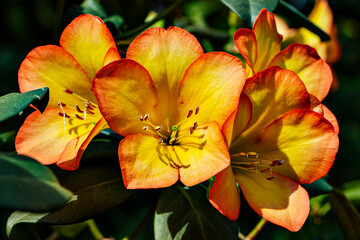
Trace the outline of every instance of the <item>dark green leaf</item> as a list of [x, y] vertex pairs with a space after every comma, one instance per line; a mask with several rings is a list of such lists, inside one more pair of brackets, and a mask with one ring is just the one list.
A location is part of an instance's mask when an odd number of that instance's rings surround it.
[[275, 11], [276, 12], [288, 18], [289, 20], [294, 22], [316, 34], [320, 37], [321, 41], [326, 41], [330, 40], [330, 39], [329, 35], [313, 23], [303, 14], [294, 7], [291, 5], [282, 0], [279, 0], [279, 3]]
[[332, 210], [339, 225], [346, 239], [360, 239], [360, 215], [356, 209], [353, 205], [340, 190], [334, 188], [332, 192], [330, 193], [329, 198], [331, 204]]
[[71, 192], [59, 185], [56, 178], [48, 168], [33, 160], [27, 157], [9, 153], [2, 153], [0, 156], [0, 206], [2, 207], [28, 211], [49, 211], [63, 206], [70, 198], [72, 194]]
[[237, 226], [235, 222], [230, 220], [215, 209], [209, 202], [206, 197], [206, 190], [200, 187], [194, 187], [187, 191], [183, 189], [179, 184], [170, 188], [164, 189], [161, 195], [156, 209], [154, 226], [155, 232], [155, 239], [215, 239], [219, 240], [224, 239], [237, 239]]
[[94, 217], [96, 215], [112, 208], [127, 200], [131, 196], [135, 193], [135, 190], [127, 190], [124, 186], [121, 174], [120, 167], [117, 165], [107, 164], [107, 159], [97, 159], [97, 162], [91, 162], [86, 165], [82, 165], [77, 171], [64, 171], [59, 177], [61, 184], [74, 192], [74, 196], [65, 206], [54, 212], [42, 213], [33, 213], [16, 211], [9, 217], [7, 225], [7, 233], [10, 234], [11, 230], [16, 224], [25, 222], [30, 223], [68, 224], [78, 223]]
[[322, 178], [310, 184], [304, 184], [303, 186], [307, 191], [308, 192], [310, 197], [317, 196], [319, 195], [328, 193], [332, 191], [332, 186], [323, 178]]
[[234, 12], [246, 23], [250, 26], [251, 25], [252, 25], [262, 8], [266, 8], [267, 10], [271, 12], [277, 7], [279, 0], [221, 0], [222, 2]]
[[123, 18], [121, 16], [117, 15], [114, 15], [107, 17], [103, 19], [106, 24], [110, 24], [109, 23], [113, 24], [116, 29], [120, 29], [121, 26], [124, 22]]
[[100, 1], [94, 0], [84, 0], [82, 4], [81, 3], [82, 11], [83, 13], [87, 14], [91, 14], [95, 16], [97, 16], [101, 18], [105, 18], [107, 16], [106, 12], [102, 6], [99, 2]]
[[36, 107], [42, 112], [45, 110], [49, 97], [48, 91], [47, 87], [23, 93], [11, 93], [0, 97], [0, 122], [22, 113], [22, 111], [26, 108], [31, 104], [32, 104]]
[[345, 195], [353, 204], [358, 205], [356, 204], [360, 205], [360, 180], [353, 180], [355, 181], [348, 182], [344, 184], [342, 188]]

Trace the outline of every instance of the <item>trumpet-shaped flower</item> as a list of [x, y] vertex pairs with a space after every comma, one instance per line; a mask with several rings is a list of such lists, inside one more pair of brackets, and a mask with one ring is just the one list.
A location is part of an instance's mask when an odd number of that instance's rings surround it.
[[187, 186], [191, 186], [206, 180], [225, 168], [229, 166], [230, 160], [227, 148], [220, 127], [237, 106], [240, 94], [246, 78], [246, 74], [240, 60], [228, 54], [221, 52], [210, 53], [204, 54], [200, 45], [194, 36], [180, 28], [172, 27], [166, 30], [159, 28], [152, 28], [139, 35], [131, 44], [127, 52], [127, 59], [120, 60], [110, 64], [97, 73], [94, 83], [94, 91], [99, 103], [100, 111], [112, 129], [125, 137], [119, 145], [119, 160], [126, 188], [156, 188], [170, 186], [179, 180]]
[[299, 230], [305, 221], [309, 213], [309, 198], [307, 192], [300, 184], [310, 183], [324, 176], [329, 170], [334, 160], [338, 147], [338, 137], [334, 127], [322, 114], [311, 110], [312, 106], [311, 97], [302, 81], [294, 72], [274, 66], [257, 73], [247, 80], [240, 98], [239, 106], [225, 122], [222, 129], [228, 146], [231, 158], [231, 166], [217, 175], [209, 195], [210, 202], [222, 213], [232, 219], [236, 219], [239, 213], [240, 205], [240, 197], [236, 182], [237, 182], [245, 198], [253, 209], [264, 218], [269, 221], [293, 231]]
[[279, 66], [285, 69], [291, 70], [295, 72], [305, 84], [307, 91], [321, 101], [325, 98], [329, 91], [333, 80], [331, 70], [327, 63], [320, 58], [315, 49], [307, 45], [293, 43], [285, 49], [281, 51], [282, 35], [278, 34], [275, 21], [273, 14], [262, 8], [253, 25], [253, 30], [245, 29], [240, 29], [235, 33], [234, 38], [235, 44], [241, 54], [246, 62], [246, 66], [249, 77], [258, 72], [272, 66]]
[[50, 93], [48, 106], [42, 115], [38, 110], [29, 115], [20, 129], [16, 138], [16, 149], [18, 153], [34, 158], [43, 164], [50, 164], [55, 163], [63, 169], [74, 170], [78, 168], [80, 158], [91, 139], [103, 129], [108, 127], [98, 108], [98, 104], [92, 91], [92, 81], [97, 71], [108, 63], [120, 59], [115, 43], [109, 31], [104, 23], [100, 18], [89, 15], [81, 15], [72, 21], [65, 29], [60, 38], [60, 46], [48, 45], [38, 47], [31, 51], [21, 65], [18, 73], [20, 91], [24, 92], [47, 86]]

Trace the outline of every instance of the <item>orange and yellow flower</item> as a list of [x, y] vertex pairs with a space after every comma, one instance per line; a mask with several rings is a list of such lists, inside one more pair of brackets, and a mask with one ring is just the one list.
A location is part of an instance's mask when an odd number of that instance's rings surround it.
[[119, 157], [124, 183], [127, 188], [156, 188], [170, 186], [179, 180], [187, 186], [192, 186], [208, 179], [229, 166], [230, 160], [229, 154], [220, 128], [230, 114], [234, 111], [238, 104], [240, 94], [246, 78], [246, 74], [240, 60], [228, 54], [220, 52], [204, 54], [200, 45], [194, 36], [181, 28], [171, 27], [166, 30], [159, 28], [152, 28], [139, 35], [131, 44], [127, 52], [127, 59], [123, 59], [110, 64], [97, 73], [93, 86], [95, 95], [99, 102], [100, 111], [112, 129], [125, 137], [119, 145]]
[[105, 24], [100, 18], [89, 15], [81, 15], [72, 21], [65, 29], [60, 38], [60, 46], [49, 45], [37, 47], [29, 53], [21, 65], [18, 73], [20, 91], [24, 92], [48, 86], [50, 94], [48, 106], [42, 115], [38, 109], [27, 117], [16, 138], [16, 149], [19, 154], [26, 155], [35, 159], [44, 164], [50, 164], [55, 163], [63, 169], [72, 170], [77, 169], [82, 154], [92, 138], [104, 128], [108, 127], [98, 108], [98, 104], [92, 91], [92, 81], [97, 71], [105, 65], [115, 60], [120, 59], [115, 42]]
[[322, 105], [318, 105], [318, 112], [312, 111], [312, 96], [308, 93], [304, 84], [294, 72], [275, 66], [257, 73], [247, 80], [240, 98], [239, 106], [225, 122], [222, 129], [228, 146], [231, 158], [231, 166], [217, 175], [209, 195], [210, 202], [222, 213], [232, 219], [237, 219], [240, 207], [240, 197], [236, 182], [237, 182], [245, 198], [253, 209], [264, 218], [269, 221], [293, 231], [299, 230], [305, 221], [309, 213], [309, 198], [307, 192], [300, 184], [310, 183], [324, 176], [329, 170], [334, 160], [338, 147], [338, 139], [337, 132], [332, 124], [319, 112], [323, 112]]
[[278, 32], [273, 14], [263, 8], [254, 22], [253, 30], [245, 29], [240, 29], [235, 33], [234, 38], [235, 44], [243, 58], [245, 58], [248, 77], [271, 66], [280, 66], [281, 68], [291, 70], [295, 72], [305, 84], [307, 91], [321, 101], [325, 98], [329, 91], [333, 80], [331, 70], [327, 63], [321, 59], [315, 49], [307, 45], [293, 43], [285, 49], [281, 51], [282, 36]]

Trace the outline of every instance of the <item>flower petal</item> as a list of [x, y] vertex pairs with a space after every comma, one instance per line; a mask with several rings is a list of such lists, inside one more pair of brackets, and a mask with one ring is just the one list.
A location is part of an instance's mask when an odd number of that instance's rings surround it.
[[249, 123], [252, 117], [252, 106], [251, 102], [249, 98], [246, 94], [242, 93], [240, 97], [239, 105], [237, 109], [233, 112], [225, 122], [223, 126], [222, 131], [228, 147], [229, 147], [234, 140], [239, 137], [244, 130], [245, 130]]
[[118, 50], [115, 48], [110, 48], [106, 54], [103, 62], [103, 66], [104, 66], [112, 62], [120, 59], [120, 56]]
[[[276, 67], [271, 67], [254, 75], [254, 76], [248, 79], [244, 87], [244, 92], [249, 98], [253, 106], [252, 113], [252, 118], [245, 131], [236, 139], [234, 139], [230, 147], [230, 154], [237, 153], [240, 151], [244, 151], [244, 147], [251, 147], [250, 142], [253, 143], [259, 136], [265, 127], [276, 119], [288, 112], [295, 109], [310, 109], [310, 98], [303, 83], [294, 72]], [[240, 119], [241, 115], [236, 118]]]
[[234, 42], [237, 48], [244, 59], [246, 63], [251, 69], [253, 73], [255, 73], [254, 68], [255, 64], [257, 60], [257, 44], [256, 37], [253, 31], [249, 29], [240, 29], [235, 32], [234, 37]]
[[279, 66], [285, 69], [291, 70], [295, 72], [300, 78], [304, 83], [309, 93], [317, 97], [321, 101], [325, 98], [329, 91], [333, 80], [331, 70], [327, 63], [320, 58], [315, 49], [307, 45], [297, 44], [292, 44], [277, 55], [276, 55], [270, 64], [270, 66]]
[[199, 105], [199, 114], [190, 118], [182, 124], [186, 125], [188, 121], [191, 124], [196, 120], [199, 124], [211, 121], [217, 121], [221, 126], [238, 105], [240, 94], [246, 79], [246, 74], [244, 69], [240, 60], [233, 56], [226, 53], [216, 52], [214, 53], [207, 53], [198, 58], [187, 70], [181, 83], [180, 90], [180, 119], [184, 119], [187, 116], [189, 109], [194, 109]]
[[233, 172], [231, 166], [229, 166], [224, 170], [216, 175], [215, 181], [210, 191], [209, 196], [209, 200], [212, 205], [220, 212], [232, 220], [236, 220], [238, 217], [240, 209], [240, 195]]
[[158, 105], [164, 105], [164, 107], [158, 106], [165, 109], [175, 103], [179, 95], [179, 84], [186, 70], [192, 62], [201, 55], [204, 54], [200, 44], [194, 36], [185, 30], [177, 27], [171, 27], [166, 30], [161, 28], [152, 28], [147, 30], [133, 40], [128, 49], [126, 58], [134, 60], [142, 65], [148, 70], [153, 80], [158, 95], [162, 102]]
[[189, 129], [184, 129], [179, 131], [179, 145], [175, 145], [172, 150], [174, 154], [175, 159], [177, 159], [179, 167], [179, 177], [181, 182], [188, 186], [192, 186], [207, 180], [229, 166], [230, 162], [230, 156], [218, 123], [216, 122], [210, 122], [205, 124], [200, 125], [194, 130], [193, 134], [189, 134]]
[[244, 151], [254, 151], [259, 153], [259, 159], [273, 160], [280, 159], [284, 160], [283, 165], [274, 167], [273, 170], [302, 184], [310, 183], [324, 176], [329, 170], [333, 163], [338, 147], [338, 137], [331, 123], [325, 119], [322, 115], [310, 110], [295, 110], [286, 114], [269, 125], [263, 132], [256, 142], [248, 142], [249, 147], [244, 147]]
[[[49, 109], [48, 107], [42, 115], [38, 110], [29, 115], [20, 129], [17, 135], [15, 145], [18, 153], [24, 155], [34, 158], [43, 164], [51, 164], [60, 161], [70, 161], [68, 162], [76, 161], [72, 163], [71, 171], [72, 170], [76, 169], [79, 160], [83, 151], [81, 147], [84, 141], [90, 141], [97, 129], [103, 127], [102, 122], [97, 125], [94, 130], [94, 125], [101, 119], [98, 117], [87, 116], [87, 120], [80, 120], [74, 117], [66, 118], [66, 127], [65, 129], [63, 118], [58, 116], [58, 109]], [[72, 109], [64, 109], [69, 116], [73, 116], [77, 112]], [[68, 147], [69, 142], [73, 142], [69, 145]]]
[[56, 164], [61, 168], [67, 170], [75, 170], [78, 168], [80, 160], [81, 157], [86, 148], [94, 137], [98, 134], [104, 129], [108, 126], [104, 118], [101, 118], [96, 124], [89, 134], [85, 134], [73, 139], [69, 141]]
[[268, 221], [286, 228], [291, 231], [297, 231], [301, 228], [308, 216], [310, 208], [309, 197], [305, 189], [303, 188], [297, 183], [279, 174], [274, 173], [275, 178], [267, 181], [265, 174], [259, 174], [249, 173], [244, 171], [235, 175], [235, 177], [238, 182], [246, 200], [247, 200], [250, 206], [260, 215]]
[[[21, 65], [18, 73], [20, 91], [25, 92], [44, 87], [49, 87], [50, 97], [48, 107], [57, 107], [58, 100], [67, 104], [79, 104], [79, 97], [96, 103], [96, 99], [91, 90], [91, 82], [83, 69], [75, 59], [61, 47], [50, 45], [38, 47], [31, 51]], [[65, 88], [74, 92], [74, 94], [68, 94], [64, 92]]]
[[323, 115], [327, 120], [331, 122], [335, 130], [335, 133], [338, 134], [339, 134], [339, 125], [337, 120], [334, 114], [324, 105], [322, 105], [324, 113]]
[[119, 149], [119, 157], [121, 169], [125, 187], [129, 189], [158, 188], [171, 186], [178, 181], [178, 168], [174, 165], [172, 156], [170, 155], [172, 151], [172, 146], [164, 145], [159, 144], [158, 140], [159, 138], [151, 135], [147, 135], [138, 133], [128, 136], [120, 142]]
[[266, 69], [269, 65], [274, 56], [280, 52], [281, 48], [282, 35], [278, 34], [275, 20], [273, 14], [269, 12], [265, 9], [262, 9], [254, 22], [253, 31], [256, 37], [257, 45], [257, 51], [258, 53], [257, 60], [254, 67], [255, 72], [257, 72]]
[[124, 59], [109, 64], [96, 74], [97, 75], [93, 82], [94, 92], [99, 102], [99, 107], [102, 114], [107, 121], [110, 127], [115, 131], [124, 136], [136, 133], [143, 132], [144, 122], [139, 120], [140, 115], [149, 114], [152, 120], [157, 121], [155, 112], [156, 100], [156, 93], [150, 76], [146, 69], [139, 64], [132, 60]]
[[111, 47], [116, 49], [116, 45], [110, 32], [103, 21], [98, 17], [93, 16], [89, 14], [84, 14], [76, 18], [66, 27], [61, 36], [60, 41], [60, 46], [64, 48], [68, 52], [78, 61], [85, 70], [90, 80], [92, 80], [96, 73], [103, 65], [105, 56]]

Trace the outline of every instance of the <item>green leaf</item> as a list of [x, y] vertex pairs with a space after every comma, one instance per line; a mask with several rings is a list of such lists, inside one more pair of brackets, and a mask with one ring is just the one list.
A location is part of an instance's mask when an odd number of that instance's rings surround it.
[[353, 204], [358, 205], [360, 204], [360, 180], [353, 180], [355, 181], [348, 182], [344, 184], [342, 188], [345, 195]]
[[19, 223], [47, 223], [56, 225], [63, 224], [71, 224], [85, 221], [92, 218], [96, 215], [112, 208], [125, 201], [137, 191], [133, 190], [127, 190], [124, 185], [122, 180], [120, 167], [118, 165], [109, 164], [107, 159], [97, 159], [97, 161], [91, 162], [86, 162], [88, 165], [83, 165], [76, 171], [63, 171], [62, 174], [58, 174], [61, 184], [71, 190], [75, 194], [69, 202], [63, 207], [53, 212], [43, 213], [36, 213], [15, 211], [8, 219], [7, 228], [7, 234], [9, 235], [13, 227]]
[[22, 111], [26, 108], [31, 104], [32, 104], [36, 107], [42, 112], [45, 110], [49, 97], [48, 91], [47, 87], [23, 93], [11, 93], [0, 97], [0, 122], [22, 113]]
[[323, 178], [321, 178], [310, 184], [304, 184], [303, 186], [307, 191], [308, 192], [310, 197], [317, 196], [323, 194], [330, 193], [332, 190], [332, 186]]
[[254, 23], [255, 20], [262, 8], [266, 8], [267, 10], [271, 12], [277, 7], [279, 0], [221, 0], [222, 2], [234, 12], [246, 23], [250, 26]]
[[100, 3], [96, 0], [84, 0], [82, 4], [81, 3], [82, 11], [83, 13], [87, 14], [91, 14], [95, 16], [97, 16], [101, 18], [105, 18], [107, 16], [106, 12]]
[[113, 15], [108, 17], [107, 17], [103, 19], [106, 24], [113, 24], [116, 29], [120, 29], [121, 25], [124, 23], [124, 19], [119, 15]]
[[317, 26], [313, 23], [303, 14], [294, 7], [288, 3], [282, 0], [279, 0], [279, 4], [275, 10], [275, 12], [280, 14], [286, 17], [291, 21], [298, 23], [301, 26], [306, 28], [320, 37], [321, 41], [326, 41], [330, 40], [330, 36]]
[[206, 197], [206, 190], [200, 187], [193, 187], [186, 191], [180, 185], [176, 185], [173, 187], [164, 189], [161, 195], [156, 209], [154, 226], [155, 234], [155, 239], [215, 239], [219, 240], [224, 239], [237, 239], [237, 226], [235, 222], [230, 220], [215, 209], [209, 202]]
[[339, 189], [334, 188], [332, 192], [330, 193], [329, 198], [331, 205], [333, 213], [346, 239], [359, 239], [360, 233], [360, 215], [356, 209], [353, 205]]
[[61, 207], [69, 200], [72, 195], [70, 191], [60, 186], [56, 178], [48, 168], [30, 158], [10, 153], [0, 153], [0, 206], [2, 207], [28, 211], [49, 211]]

